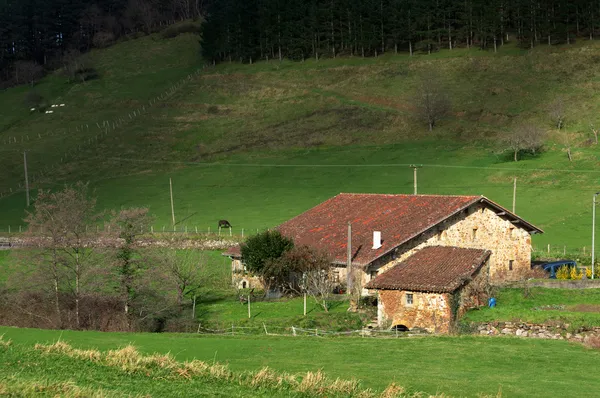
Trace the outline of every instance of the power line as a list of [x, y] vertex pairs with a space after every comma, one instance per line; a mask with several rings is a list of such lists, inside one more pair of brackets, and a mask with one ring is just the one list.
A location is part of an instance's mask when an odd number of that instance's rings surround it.
[[[116, 157], [98, 158], [104, 160], [112, 160], [143, 163], [187, 165], [201, 167], [261, 167], [284, 168], [340, 168], [355, 167], [359, 168], [388, 167], [412, 167], [415, 163], [389, 163], [367, 164], [287, 164], [265, 163], [230, 163], [208, 162], [165, 161]], [[444, 164], [420, 164], [418, 166], [435, 168], [466, 169], [494, 170], [499, 171], [524, 172], [556, 172], [585, 173], [600, 174], [600, 169], [558, 169], [536, 168], [523, 168], [479, 166], [449, 165]]]

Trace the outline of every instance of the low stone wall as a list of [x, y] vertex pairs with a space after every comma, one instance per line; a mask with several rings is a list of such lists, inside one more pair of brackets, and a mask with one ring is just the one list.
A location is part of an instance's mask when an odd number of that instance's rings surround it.
[[530, 287], [558, 288], [565, 289], [579, 289], [600, 288], [600, 280], [598, 279], [590, 280], [592, 279], [587, 279], [583, 280], [533, 280], [528, 282]]
[[477, 329], [478, 334], [483, 335], [509, 335], [521, 337], [561, 340], [566, 340], [584, 342], [587, 336], [596, 336], [600, 337], [600, 327], [582, 328], [576, 330], [572, 330], [569, 324], [556, 324], [550, 325], [519, 322], [494, 322], [478, 324]]

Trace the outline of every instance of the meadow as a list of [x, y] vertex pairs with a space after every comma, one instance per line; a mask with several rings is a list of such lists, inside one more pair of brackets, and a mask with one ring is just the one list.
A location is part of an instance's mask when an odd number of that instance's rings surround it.
[[[33, 195], [38, 188], [56, 188], [78, 180], [91, 181], [101, 207], [108, 209], [126, 206], [148, 206], [156, 218], [154, 229], [170, 228], [169, 178], [172, 178], [177, 228], [215, 232], [217, 219], [228, 219], [239, 236], [274, 226], [340, 192], [412, 193], [413, 179], [411, 164], [419, 164], [419, 194], [481, 194], [511, 208], [513, 177], [518, 179], [516, 212], [545, 230], [545, 234], [534, 237], [534, 244], [581, 249], [591, 244], [591, 195], [598, 190], [597, 147], [593, 145], [590, 124], [597, 124], [599, 43], [584, 40], [573, 46], [539, 47], [529, 52], [507, 44], [498, 53], [461, 49], [411, 57], [403, 54], [367, 59], [343, 58], [301, 62], [261, 62], [251, 65], [225, 64], [203, 68], [197, 36], [184, 34], [169, 40], [153, 35], [129, 41], [87, 55], [101, 77], [83, 84], [70, 84], [58, 73], [48, 76], [34, 88], [50, 100], [67, 104], [52, 115], [32, 113], [22, 102], [30, 88], [18, 87], [1, 92], [0, 129], [0, 192], [0, 232], [16, 231], [23, 222], [25, 197], [22, 187], [22, 151], [27, 150], [30, 173], [45, 172], [32, 180]], [[434, 70], [452, 102], [453, 112], [431, 133], [414, 117], [414, 100], [419, 78]], [[545, 150], [535, 157], [527, 155], [514, 163], [498, 141], [518, 124], [532, 121], [550, 133]], [[107, 135], [97, 138], [95, 123], [128, 116], [198, 69], [202, 71], [169, 96]], [[554, 129], [548, 115], [548, 105], [560, 95], [566, 104], [566, 127], [575, 161], [567, 160], [564, 135]], [[92, 130], [78, 128], [87, 123]]]
[[[397, 339], [275, 337], [265, 336], [237, 337], [184, 335], [176, 334], [144, 334], [56, 331], [0, 327], [5, 340], [12, 339], [15, 347], [31, 348], [35, 343], [53, 343], [60, 339], [78, 348], [106, 350], [119, 348], [131, 343], [142, 353], [171, 353], [179, 361], [196, 359], [229, 364], [231, 371], [257, 370], [265, 366], [280, 372], [300, 373], [322, 369], [328, 377], [355, 378], [360, 380], [363, 387], [381, 391], [392, 381], [412, 391], [423, 391], [430, 394], [443, 393], [453, 396], [477, 396], [483, 394], [509, 396], [594, 396], [600, 385], [593, 372], [600, 358], [600, 351], [589, 349], [577, 344], [560, 341], [508, 338], [464, 337], [405, 338]], [[67, 376], [63, 373], [59, 379], [65, 380], [89, 378], [93, 370], [86, 366], [80, 371]], [[547, 370], [556, 368], [557, 361], [571, 365], [549, 375]], [[52, 381], [61, 371], [58, 366], [47, 377]], [[9, 374], [20, 372], [12, 363]], [[3, 363], [7, 354], [0, 352]], [[34, 365], [25, 368], [30, 372]]]
[[595, 288], [585, 289], [528, 288], [526, 295], [523, 288], [504, 288], [498, 290], [495, 296], [498, 304], [495, 308], [484, 307], [469, 312], [463, 320], [465, 322], [516, 321], [538, 323], [549, 323], [556, 322], [567, 323], [574, 329], [584, 326], [600, 326], [600, 289]]

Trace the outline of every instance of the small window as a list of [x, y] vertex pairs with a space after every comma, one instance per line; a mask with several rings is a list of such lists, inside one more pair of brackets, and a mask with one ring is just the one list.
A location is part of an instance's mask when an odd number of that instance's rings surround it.
[[331, 273], [331, 281], [334, 283], [339, 283], [340, 279], [339, 274], [339, 270], [337, 269], [333, 269]]
[[477, 236], [477, 228], [473, 228], [472, 233], [472, 240], [475, 241]]
[[409, 293], [407, 294], [406, 295], [406, 305], [413, 305], [413, 294]]
[[509, 271], [512, 271], [513, 269], [514, 260], [509, 260], [509, 264], [508, 265]]
[[370, 271], [370, 280], [372, 280], [376, 278], [378, 274], [378, 271], [377, 270], [374, 270]]

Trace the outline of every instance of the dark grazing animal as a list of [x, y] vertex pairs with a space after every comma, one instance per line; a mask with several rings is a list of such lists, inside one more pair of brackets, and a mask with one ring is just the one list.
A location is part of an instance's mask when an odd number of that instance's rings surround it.
[[230, 228], [233, 226], [228, 222], [230, 221], [224, 220], [219, 220], [218, 223], [218, 227], [221, 228]]

